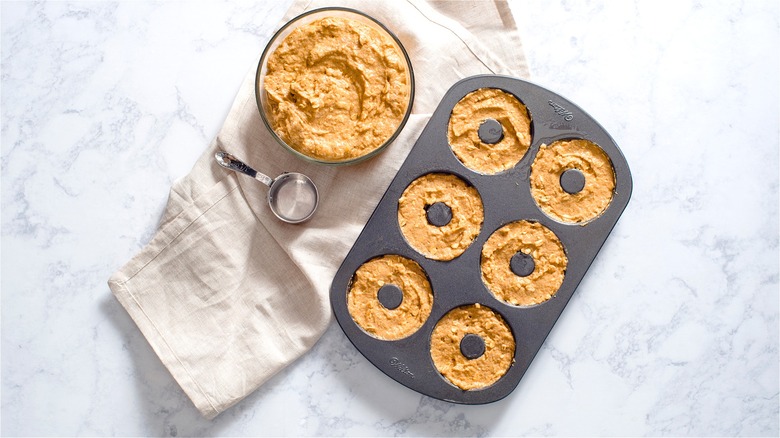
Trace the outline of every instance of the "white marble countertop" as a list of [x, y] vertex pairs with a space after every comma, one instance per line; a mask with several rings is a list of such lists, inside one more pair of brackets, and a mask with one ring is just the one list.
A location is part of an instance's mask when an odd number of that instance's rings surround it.
[[634, 190], [630, 204], [518, 388], [503, 401], [483, 406], [459, 406], [421, 396], [386, 377], [357, 352], [334, 322], [313, 350], [213, 422], [200, 416], [106, 286], [106, 279], [151, 238], [173, 181], [185, 175], [222, 123], [238, 86], [287, 8], [287, 2], [2, 2], [2, 435], [701, 435], [778, 435], [778, 166], [780, 15], [777, 1], [742, 2], [642, 1], [601, 3], [525, 1], [513, 5], [534, 81], [568, 97], [600, 121], [621, 146], [633, 172]]

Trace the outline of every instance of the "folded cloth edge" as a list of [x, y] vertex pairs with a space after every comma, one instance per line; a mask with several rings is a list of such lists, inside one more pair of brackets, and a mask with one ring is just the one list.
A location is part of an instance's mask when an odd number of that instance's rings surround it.
[[196, 208], [186, 208], [178, 215], [158, 230], [150, 242], [124, 266], [110, 277], [108, 281], [109, 288], [137, 325], [157, 355], [201, 413], [210, 420], [221, 412], [193, 377], [187, 367], [174, 352], [163, 333], [155, 324], [126, 284], [147, 265], [151, 262], [194, 222], [220, 200], [239, 188], [236, 179], [225, 178], [203, 196], [199, 197], [192, 203]]

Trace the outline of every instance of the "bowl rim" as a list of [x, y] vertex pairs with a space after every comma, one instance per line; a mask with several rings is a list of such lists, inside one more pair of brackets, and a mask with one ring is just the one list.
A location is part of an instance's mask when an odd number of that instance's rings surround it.
[[[405, 47], [397, 36], [381, 22], [375, 18], [361, 11], [352, 8], [335, 6], [318, 8], [303, 12], [283, 24], [270, 38], [263, 51], [257, 66], [254, 83], [255, 101], [262, 120], [274, 139], [288, 151], [305, 160], [310, 162], [335, 166], [340, 165], [355, 164], [369, 159], [379, 154], [391, 144], [400, 134], [411, 115], [414, 102], [415, 90], [415, 79], [411, 60]], [[390, 36], [399, 48], [405, 60], [409, 76], [409, 95], [407, 107], [404, 116], [393, 134], [382, 144], [367, 154], [357, 157], [344, 160], [332, 161], [318, 159], [304, 154], [295, 149], [278, 136], [272, 127], [263, 107], [260, 86], [262, 68], [269, 54], [271, 46], [286, 30], [295, 25], [302, 19], [313, 14], [330, 12], [332, 11], [358, 15], [374, 23]]]

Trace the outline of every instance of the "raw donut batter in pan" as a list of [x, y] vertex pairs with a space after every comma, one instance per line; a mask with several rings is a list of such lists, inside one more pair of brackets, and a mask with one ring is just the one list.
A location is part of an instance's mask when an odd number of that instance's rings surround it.
[[[371, 336], [384, 340], [395, 340], [405, 338], [418, 330], [425, 322], [431, 311], [433, 300], [432, 289], [425, 273], [420, 265], [411, 259], [396, 255], [386, 255], [370, 260], [362, 265], [355, 273], [347, 295], [348, 311], [356, 323]], [[388, 284], [397, 286], [403, 294], [403, 298], [399, 306], [393, 309], [387, 309], [379, 300], [377, 296], [381, 287]]]
[[[465, 390], [480, 389], [491, 385], [501, 378], [509, 369], [513, 363], [515, 351], [515, 341], [510, 328], [502, 317], [491, 309], [477, 304], [460, 307], [450, 311], [436, 324], [431, 337], [431, 354], [435, 367], [445, 378], [458, 387]], [[476, 358], [470, 359], [461, 352], [461, 342], [467, 334], [478, 335], [484, 342], [484, 353]]]
[[[524, 221], [516, 221], [508, 224], [500, 228], [489, 237], [482, 249], [481, 269], [483, 282], [497, 298], [510, 304], [524, 306], [538, 304], [546, 301], [556, 294], [563, 281], [568, 260], [561, 243], [553, 232], [539, 223]], [[519, 251], [531, 257], [535, 265], [533, 271], [527, 276], [519, 276], [511, 269], [511, 260]]]
[[[531, 193], [537, 204], [543, 212], [552, 218], [565, 223], [582, 223], [600, 216], [612, 201], [615, 185], [615, 175], [611, 161], [605, 152], [593, 142], [582, 139], [555, 141], [548, 146], [542, 144], [531, 168]], [[567, 169], [576, 169], [585, 176], [585, 185], [579, 192], [571, 194], [562, 189], [561, 176]]]
[[[483, 204], [477, 190], [455, 175], [439, 173], [425, 175], [413, 181], [405, 190], [399, 200], [398, 209], [398, 220], [403, 236], [414, 249], [429, 258], [442, 261], [451, 260], [463, 253], [478, 235], [484, 218]], [[436, 203], [444, 203], [451, 211], [452, 218], [446, 225], [440, 226], [429, 223], [426, 209]]]
[[[448, 141], [457, 158], [469, 169], [485, 174], [495, 174], [513, 167], [521, 160], [531, 144], [530, 118], [526, 107], [513, 95], [495, 88], [482, 88], [468, 94], [455, 105], [452, 111], [448, 126]], [[484, 143], [479, 136], [480, 125], [487, 119], [497, 120], [503, 129], [503, 138], [495, 144]]]

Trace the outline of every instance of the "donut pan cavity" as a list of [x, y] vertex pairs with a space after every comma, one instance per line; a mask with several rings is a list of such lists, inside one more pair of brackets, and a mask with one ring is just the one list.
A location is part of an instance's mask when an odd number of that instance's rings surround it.
[[[482, 404], [500, 400], [515, 389], [628, 203], [632, 189], [632, 180], [626, 160], [608, 133], [591, 117], [570, 101], [544, 88], [515, 78], [500, 76], [475, 76], [457, 82], [445, 95], [336, 274], [330, 290], [331, 305], [339, 325], [358, 350], [379, 369], [400, 383], [420, 393], [446, 401], [468, 404]], [[454, 174], [475, 187], [481, 196], [484, 209], [484, 220], [479, 234], [465, 252], [451, 261], [438, 261], [426, 258], [408, 245], [398, 225], [398, 201], [406, 187], [420, 176], [437, 172]], [[529, 178], [532, 164], [540, 145], [573, 138], [587, 139], [599, 145], [610, 158], [615, 172], [615, 189], [611, 203], [600, 216], [583, 224], [562, 224], [545, 215], [537, 206], [531, 195]], [[564, 246], [568, 261], [563, 283], [555, 296], [543, 303], [527, 307], [513, 306], [497, 299], [483, 283], [480, 267], [482, 247], [494, 231], [507, 224], [519, 220], [535, 221], [553, 231]], [[407, 338], [391, 341], [379, 340], [366, 333], [352, 319], [347, 306], [347, 295], [353, 275], [363, 263], [385, 254], [396, 254], [416, 261], [425, 271], [430, 281], [434, 296], [432, 312], [421, 328]], [[515, 96], [526, 106], [531, 117], [532, 145], [519, 163], [509, 170], [493, 175], [486, 175], [469, 170], [454, 155], [446, 139], [451, 110], [466, 94], [481, 88], [498, 88]], [[514, 362], [505, 375], [492, 385], [481, 389], [465, 391], [446, 380], [436, 369], [430, 356], [430, 339], [434, 326], [451, 309], [475, 303], [488, 307], [502, 316], [511, 328], [516, 343]]]

